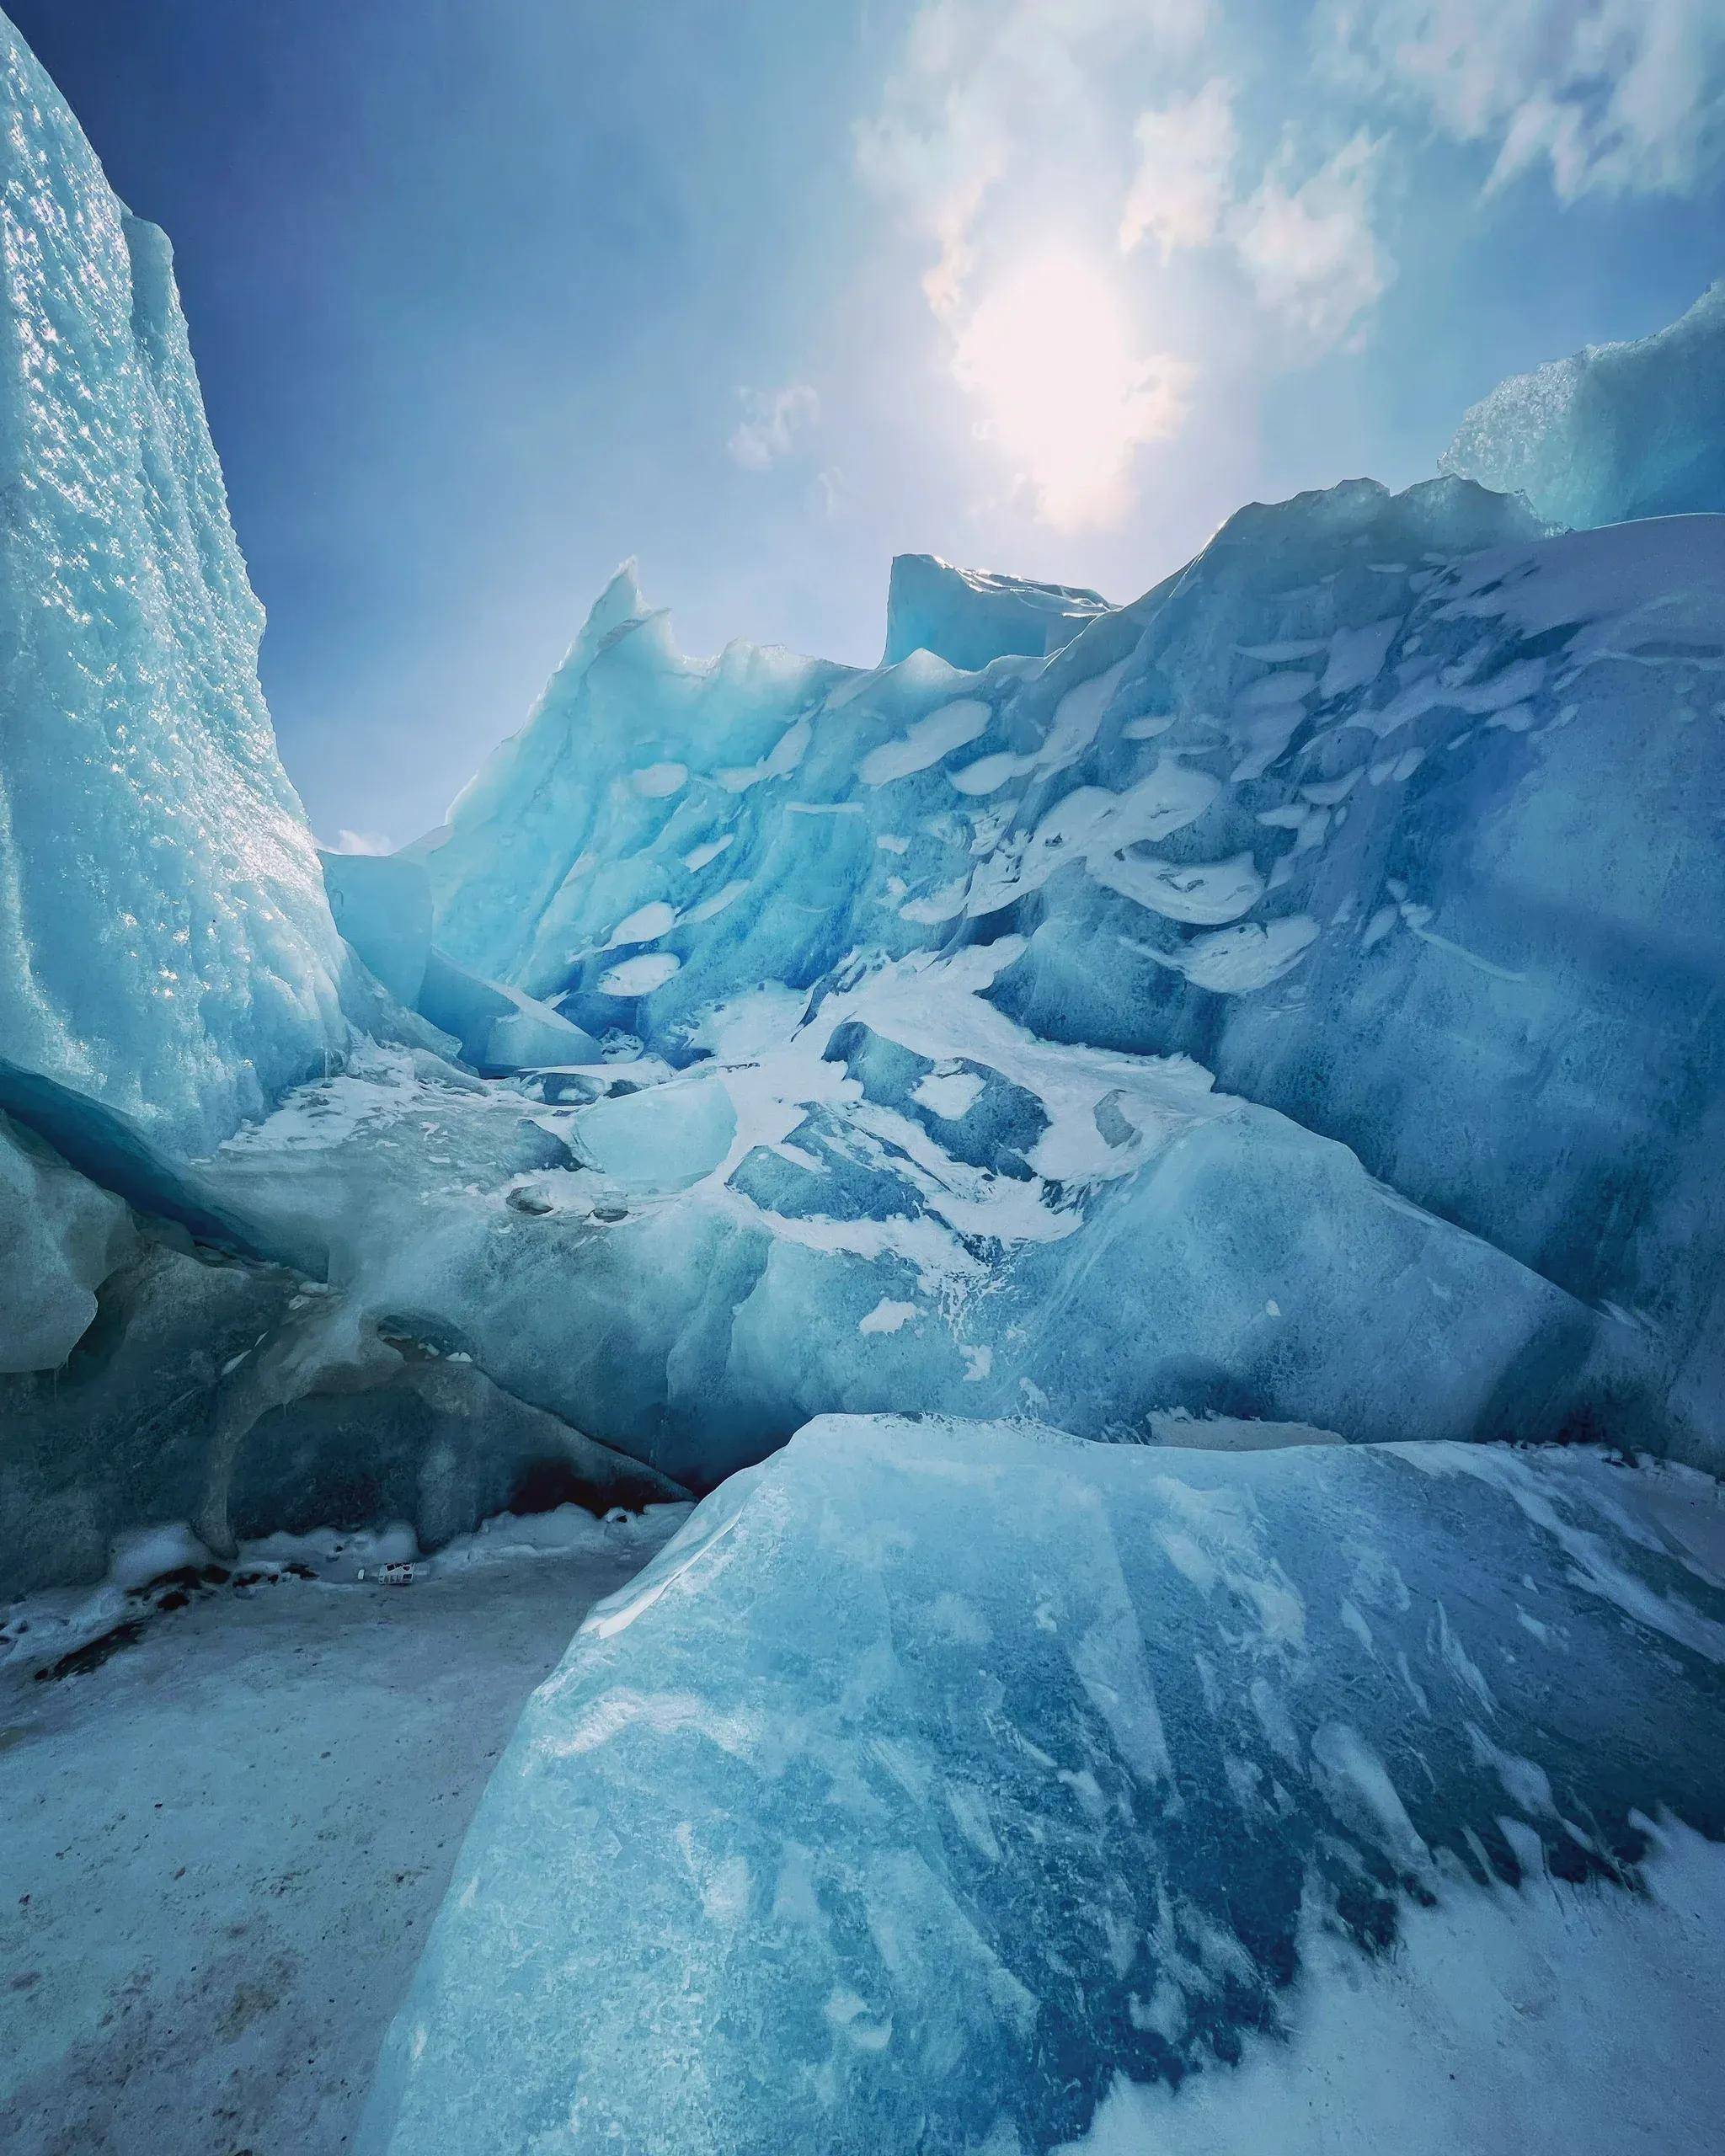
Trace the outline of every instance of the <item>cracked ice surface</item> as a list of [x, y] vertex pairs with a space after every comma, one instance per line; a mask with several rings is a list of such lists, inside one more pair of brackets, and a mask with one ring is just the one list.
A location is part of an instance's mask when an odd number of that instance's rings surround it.
[[1153, 1412], [1175, 1411], [1308, 1422], [1357, 1438], [1555, 1434], [1619, 1369], [1623, 1331], [1505, 1256], [1375, 1184], [1348, 1152], [1272, 1112], [1221, 1093], [1196, 1064], [1036, 1039], [985, 993], [1022, 947], [1009, 938], [840, 974], [806, 999], [756, 995], [713, 1013], [701, 1037], [717, 1052], [681, 1070], [647, 1060], [597, 1065], [474, 1093], [421, 1080], [404, 1051], [300, 1094], [206, 1166], [211, 1201], [339, 1292], [345, 1323], [369, 1319], [459, 1347], [507, 1389], [697, 1489], [770, 1450], [814, 1413], [885, 1410], [907, 1400], [954, 1415], [1060, 1414], [1087, 1435], [1141, 1432]]

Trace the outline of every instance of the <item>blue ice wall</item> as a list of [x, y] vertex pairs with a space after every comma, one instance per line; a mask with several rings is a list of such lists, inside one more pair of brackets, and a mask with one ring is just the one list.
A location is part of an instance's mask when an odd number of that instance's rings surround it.
[[1450, 478], [1394, 495], [1367, 481], [1236, 514], [1195, 563], [1132, 606], [1099, 616], [1052, 658], [1007, 657], [965, 673], [924, 652], [870, 673], [734, 646], [710, 664], [686, 660], [628, 574], [612, 585], [528, 726], [485, 766], [427, 854], [441, 937], [463, 962], [552, 999], [595, 1035], [622, 1032], [681, 1063], [702, 1055], [708, 1014], [770, 983], [815, 1001], [836, 972], [925, 952], [995, 952], [989, 999], [1042, 1040], [1194, 1058], [1226, 1088], [1352, 1148], [1370, 1173], [1637, 1331], [1691, 1435], [1717, 1422], [1717, 1214], [1725, 1197], [1725, 1071], [1712, 1006], [1725, 958], [1725, 765], [1714, 713], [1725, 632], [1725, 520], [1695, 516], [1556, 537], [1514, 500]]

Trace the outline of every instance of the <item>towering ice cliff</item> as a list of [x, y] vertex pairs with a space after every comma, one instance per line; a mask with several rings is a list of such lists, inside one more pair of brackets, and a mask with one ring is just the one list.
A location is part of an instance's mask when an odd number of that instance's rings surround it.
[[1640, 340], [1594, 346], [1503, 382], [1466, 414], [1441, 462], [1443, 468], [1492, 488], [1524, 494], [1541, 517], [1576, 528], [1687, 512], [1725, 510], [1725, 283], [1712, 286], [1674, 324]]
[[166, 237], [118, 203], [75, 119], [11, 25], [0, 16], [0, 485], [7, 506], [0, 536], [0, 1100], [25, 1113], [46, 1087], [96, 1103], [150, 1142], [179, 1155], [204, 1150], [344, 1049], [344, 951], [329, 915], [312, 841], [279, 760], [255, 669], [263, 618], [236, 543], [190, 356]]

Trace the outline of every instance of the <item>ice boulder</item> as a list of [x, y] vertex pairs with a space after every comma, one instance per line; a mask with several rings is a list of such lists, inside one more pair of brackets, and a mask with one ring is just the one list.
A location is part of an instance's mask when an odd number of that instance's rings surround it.
[[737, 1109], [727, 1086], [709, 1075], [700, 1075], [655, 1085], [595, 1102], [579, 1114], [574, 1129], [574, 1149], [579, 1161], [621, 1183], [665, 1194], [691, 1187], [718, 1169], [730, 1154], [738, 1130]]
[[0, 482], [9, 506], [0, 536], [0, 700], [8, 728], [0, 800], [0, 1040], [7, 1062], [92, 1098], [181, 1154], [205, 1149], [346, 1046], [343, 956], [300, 805], [280, 766], [255, 670], [262, 617], [235, 540], [187, 341], [166, 238], [117, 202], [76, 121], [11, 24], [0, 16], [0, 179], [8, 232], [0, 284]]
[[[1251, 1453], [1091, 1445], [1040, 1428], [888, 1419], [823, 1422], [709, 1498], [643, 1575], [590, 1614], [561, 1667], [533, 1697], [482, 1801], [414, 1984], [388, 2039], [359, 2144], [369, 2153], [629, 2150], [648, 2156], [1043, 2156], [1055, 2149], [1355, 2148], [1358, 2093], [1404, 2053], [1443, 2096], [1397, 2145], [1610, 2152], [1636, 2142], [1695, 2156], [1712, 2146], [1722, 2077], [1711, 2039], [1725, 1995], [1707, 1928], [1725, 1908], [1725, 1588], [1712, 1486], [1680, 1470], [1630, 1470], [1591, 1452], [1310, 1445]], [[1333, 2022], [1343, 2009], [1374, 2032], [1370, 2065], [1333, 2073]]]
[[1539, 515], [1557, 524], [1579, 528], [1695, 511], [1725, 511], [1725, 283], [1713, 285], [1676, 323], [1642, 339], [1595, 346], [1503, 382], [1466, 413], [1441, 462], [1443, 468], [1496, 489], [1524, 494]]
[[1084, 588], [1055, 585], [958, 568], [929, 554], [895, 556], [890, 573], [884, 665], [891, 666], [918, 650], [927, 651], [964, 670], [979, 670], [997, 658], [1017, 654], [1042, 657], [1064, 646], [1087, 622], [1109, 609], [1100, 595]]

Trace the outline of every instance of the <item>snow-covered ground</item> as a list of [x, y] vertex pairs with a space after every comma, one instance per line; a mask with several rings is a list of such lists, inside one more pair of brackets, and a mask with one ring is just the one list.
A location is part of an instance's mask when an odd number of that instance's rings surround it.
[[[463, 1537], [402, 1588], [349, 1578], [366, 1551], [319, 1536], [278, 1552], [319, 1574], [216, 1590], [147, 1619], [141, 1637], [87, 1672], [43, 1683], [19, 1656], [0, 1678], [0, 2146], [8, 2155], [322, 2156], [347, 2146], [385, 2029], [412, 1971], [474, 1805], [529, 1692], [555, 1664], [591, 1602], [622, 1585], [686, 1515], [666, 1508], [604, 1524], [572, 1509]], [[32, 1633], [61, 1646], [86, 1636], [102, 1595], [37, 1612]]]
[[1306, 2008], [1294, 2041], [1249, 2043], [1237, 2070], [1195, 2075], [1179, 2089], [1117, 2079], [1087, 2135], [1055, 2156], [1510, 2156], [1699, 2153], [1719, 2148], [1725, 2047], [1718, 2009], [1718, 1941], [1725, 1915], [1725, 1851], [1669, 1822], [1657, 1835], [1641, 1894], [1545, 1877], [1525, 1894], [1499, 1887], [1461, 1891], [1445, 1907], [1410, 1910], [1395, 1951], [1366, 1965], [1334, 1939], [1313, 1939]]

